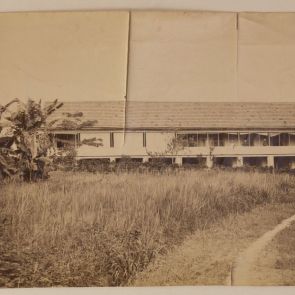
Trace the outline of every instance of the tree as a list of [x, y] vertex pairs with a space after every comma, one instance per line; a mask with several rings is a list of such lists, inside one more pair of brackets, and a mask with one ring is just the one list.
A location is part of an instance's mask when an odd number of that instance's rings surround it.
[[[40, 101], [36, 102], [30, 99], [25, 104], [18, 99], [15, 99], [3, 106], [0, 105], [0, 178], [10, 177], [16, 174], [28, 182], [40, 178], [48, 178], [47, 168], [50, 163], [50, 157], [49, 152], [53, 145], [53, 139], [48, 129], [47, 120], [50, 115], [63, 105], [56, 100], [43, 108]], [[15, 110], [11, 110], [12, 106], [16, 106]]]

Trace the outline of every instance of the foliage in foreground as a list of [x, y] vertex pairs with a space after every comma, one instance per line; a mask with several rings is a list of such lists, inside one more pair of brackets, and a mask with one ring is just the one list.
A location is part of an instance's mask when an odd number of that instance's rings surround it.
[[1, 219], [0, 226], [0, 255], [2, 259], [0, 267], [0, 284], [7, 287], [58, 286], [105, 286], [124, 285], [137, 273], [144, 269], [156, 256], [164, 253], [171, 247], [179, 243], [189, 234], [196, 230], [205, 228], [230, 214], [242, 213], [250, 210], [257, 205], [272, 202], [294, 202], [294, 176], [256, 173], [205, 171], [180, 171], [169, 174], [156, 175], [131, 173], [118, 175], [114, 174], [64, 173], [55, 173], [48, 182], [36, 183], [7, 183], [0, 186], [0, 215]]
[[[50, 158], [48, 152], [53, 146], [52, 137], [47, 129], [47, 119], [54, 111], [63, 105], [56, 100], [45, 107], [42, 108], [41, 101], [37, 102], [30, 100], [26, 103], [21, 102], [19, 99], [15, 99], [4, 106], [0, 106], [0, 179], [10, 177], [14, 175], [18, 175], [23, 179], [27, 181], [33, 180], [39, 178], [47, 178], [47, 166], [50, 162]], [[15, 109], [11, 108], [16, 105]]]
[[[85, 120], [82, 112], [74, 113], [63, 113], [57, 118], [50, 120], [50, 116], [58, 109], [62, 107], [64, 103], [60, 103], [56, 100], [48, 103], [43, 107], [40, 100], [39, 102], [30, 99], [25, 103], [18, 99], [15, 99], [5, 105], [0, 107], [0, 181], [6, 178], [10, 178], [15, 176], [25, 181], [29, 181], [48, 178], [48, 173], [53, 167], [62, 168], [69, 166], [69, 164], [74, 167], [75, 159], [75, 149], [73, 142], [56, 138], [54, 140], [52, 130], [56, 129], [69, 130], [79, 130], [85, 127], [91, 127], [97, 120]], [[93, 139], [83, 140], [80, 144], [96, 146], [98, 147], [102, 145], [100, 139], [92, 138]], [[54, 141], [63, 144], [65, 148], [57, 151]]]

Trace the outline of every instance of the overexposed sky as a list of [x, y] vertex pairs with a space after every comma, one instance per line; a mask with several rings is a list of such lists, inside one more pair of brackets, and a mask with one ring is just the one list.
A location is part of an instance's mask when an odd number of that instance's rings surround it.
[[182, 12], [162, 12], [138, 12], [132, 13], [131, 20], [130, 51], [130, 58], [128, 96], [129, 100], [149, 100], [164, 101], [171, 100], [175, 101], [182, 100], [198, 101], [207, 100], [236, 100], [236, 52], [237, 42], [236, 13]]
[[241, 13], [239, 19], [239, 44], [238, 49], [239, 53], [238, 64], [238, 96], [241, 100], [250, 99], [261, 101], [269, 100], [282, 101], [290, 101], [295, 102], [295, 13], [268, 13], [264, 14], [258, 13]]
[[[295, 13], [239, 13], [238, 30], [236, 13], [156, 11], [149, 12], [137, 11], [132, 12], [130, 21], [128, 11], [91, 11], [79, 12], [66, 12], [0, 13], [0, 104], [16, 97], [23, 99], [31, 98], [47, 100], [57, 98], [63, 101], [79, 101], [124, 100], [126, 94], [127, 64], [129, 57], [128, 86], [128, 100], [142, 101], [295, 101]], [[130, 50], [128, 56], [129, 22], [130, 26]]]
[[69, 100], [123, 100], [125, 95], [126, 81], [127, 47], [129, 17], [128, 12], [36, 12], [32, 13], [0, 13], [0, 102], [6, 101], [16, 97], [21, 98], [33, 98]]
[[240, 11], [262, 11], [266, 12], [273, 11], [295, 11], [295, 0], [213, 0], [133, 0], [52, 0], [48, 1], [32, 0], [0, 0], [0, 11], [30, 11], [51, 10], [74, 10], [113, 9], [122, 9], [126, 10], [135, 9], [149, 9], [157, 10], [161, 9], [178, 10], [227, 11], [231, 11], [235, 12]]

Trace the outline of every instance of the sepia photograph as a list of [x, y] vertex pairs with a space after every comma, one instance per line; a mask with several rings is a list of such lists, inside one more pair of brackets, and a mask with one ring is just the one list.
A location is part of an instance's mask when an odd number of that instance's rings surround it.
[[0, 286], [2, 290], [18, 288], [79, 287], [234, 286], [295, 286], [295, 12], [254, 12], [165, 9], [119, 9], [115, 10], [38, 11], [20, 11], [0, 12]]

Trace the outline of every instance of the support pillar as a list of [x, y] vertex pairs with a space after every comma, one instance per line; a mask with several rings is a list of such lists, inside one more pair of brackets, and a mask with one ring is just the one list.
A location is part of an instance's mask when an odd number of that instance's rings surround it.
[[213, 167], [213, 157], [211, 156], [207, 156], [206, 159], [206, 165], [208, 169], [209, 167], [209, 169]]
[[116, 162], [116, 157], [110, 157], [110, 162], [112, 163]]
[[237, 160], [236, 167], [243, 167], [244, 163], [243, 158], [244, 157], [241, 156], [237, 157]]
[[182, 162], [182, 157], [178, 157], [180, 156], [176, 157], [175, 158], [175, 164], [179, 164], [177, 165], [181, 166], [183, 161]]
[[274, 156], [270, 155], [268, 156], [267, 157], [267, 167], [271, 167], [274, 168]]

